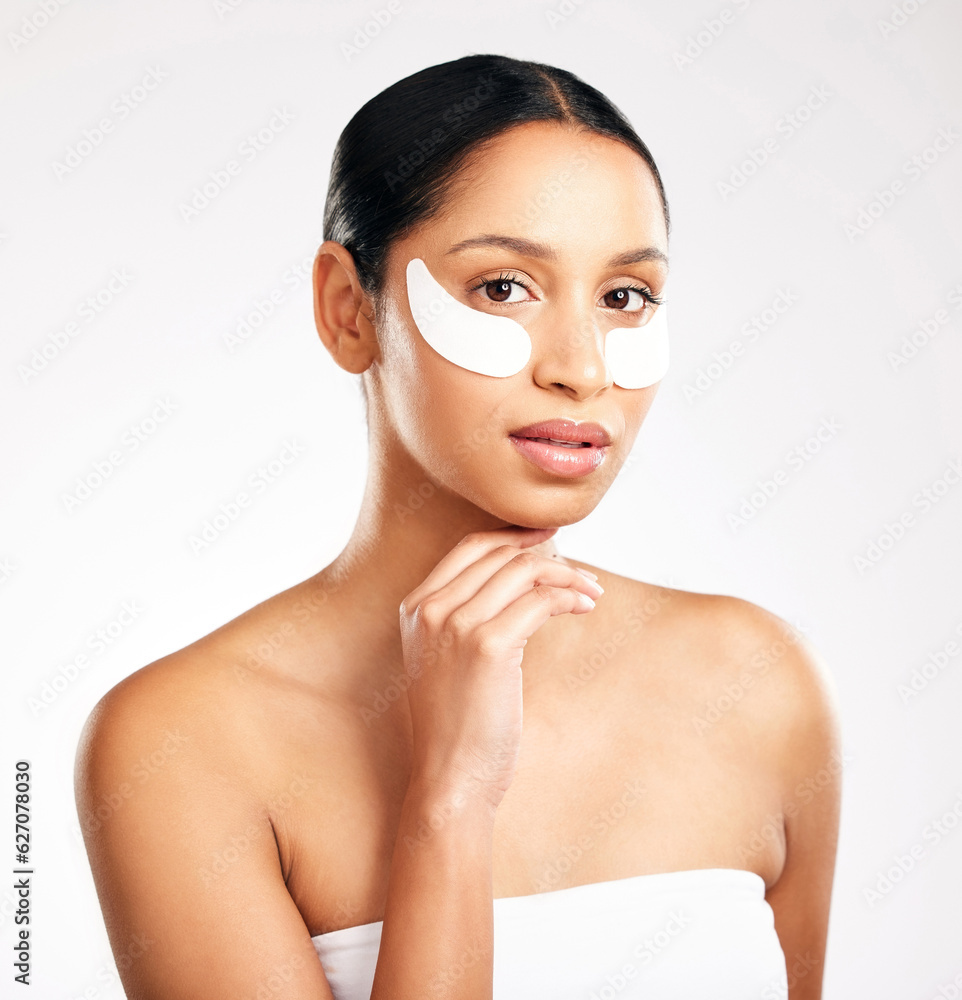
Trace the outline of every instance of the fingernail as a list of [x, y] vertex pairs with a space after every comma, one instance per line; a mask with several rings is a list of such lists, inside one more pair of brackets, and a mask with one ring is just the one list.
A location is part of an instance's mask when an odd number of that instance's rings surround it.
[[596, 606], [594, 601], [589, 597], [583, 593], [579, 592], [578, 595], [579, 602], [587, 609], [591, 609]]
[[576, 567], [577, 571], [591, 580], [598, 581], [598, 576], [592, 572], [582, 568]]

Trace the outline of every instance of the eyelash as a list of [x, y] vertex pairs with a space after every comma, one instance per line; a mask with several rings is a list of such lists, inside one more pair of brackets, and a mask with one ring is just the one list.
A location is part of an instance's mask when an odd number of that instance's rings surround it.
[[[510, 282], [515, 283], [528, 290], [529, 286], [516, 274], [512, 272], [503, 272], [496, 278], [488, 278], [481, 281], [469, 290], [475, 293], [490, 283]], [[663, 304], [663, 298], [655, 295], [648, 289], [639, 285], [618, 285], [608, 291], [623, 290], [633, 290], [639, 293], [649, 305], [657, 306]], [[499, 303], [489, 299], [491, 305], [513, 305], [517, 303]]]

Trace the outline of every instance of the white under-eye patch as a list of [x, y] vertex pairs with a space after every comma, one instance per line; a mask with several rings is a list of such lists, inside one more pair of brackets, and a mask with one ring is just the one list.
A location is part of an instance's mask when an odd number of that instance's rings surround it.
[[[458, 366], [480, 374], [508, 378], [524, 369], [531, 355], [531, 339], [524, 327], [515, 320], [475, 310], [454, 298], [430, 273], [422, 259], [412, 258], [405, 269], [409, 303], [416, 326], [426, 342], [441, 355]], [[663, 378], [668, 366], [668, 344], [665, 308], [662, 304], [651, 321], [643, 328], [614, 328], [605, 335], [605, 359], [614, 382], [623, 388], [645, 388]]]
[[661, 380], [667, 371], [669, 360], [669, 350], [667, 328], [666, 305], [662, 304], [657, 309], [651, 320], [642, 328], [613, 328], [605, 336], [605, 359], [615, 383], [623, 388], [630, 389], [645, 388]]
[[463, 368], [485, 375], [504, 377], [515, 375], [526, 366], [531, 352], [531, 340], [523, 326], [508, 317], [496, 316], [476, 310], [457, 300], [433, 278], [422, 259], [414, 257], [407, 265], [406, 274], [408, 297], [413, 318], [425, 341], [446, 359]]

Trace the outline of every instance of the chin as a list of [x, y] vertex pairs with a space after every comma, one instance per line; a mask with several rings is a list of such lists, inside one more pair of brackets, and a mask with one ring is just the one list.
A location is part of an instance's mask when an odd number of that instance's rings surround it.
[[502, 496], [499, 501], [479, 505], [496, 517], [510, 524], [528, 528], [556, 528], [579, 522], [589, 515], [600, 501], [602, 494], [558, 496], [533, 495], [529, 490], [525, 497], [516, 497], [513, 502]]

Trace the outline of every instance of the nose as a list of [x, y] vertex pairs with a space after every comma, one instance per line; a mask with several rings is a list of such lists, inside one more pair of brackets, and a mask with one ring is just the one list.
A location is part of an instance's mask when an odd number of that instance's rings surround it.
[[555, 301], [542, 317], [537, 329], [531, 330], [532, 354], [535, 360], [533, 375], [534, 381], [543, 388], [559, 390], [580, 401], [588, 399], [614, 384], [604, 356], [604, 329], [599, 326], [592, 307], [566, 298], [565, 302]]

